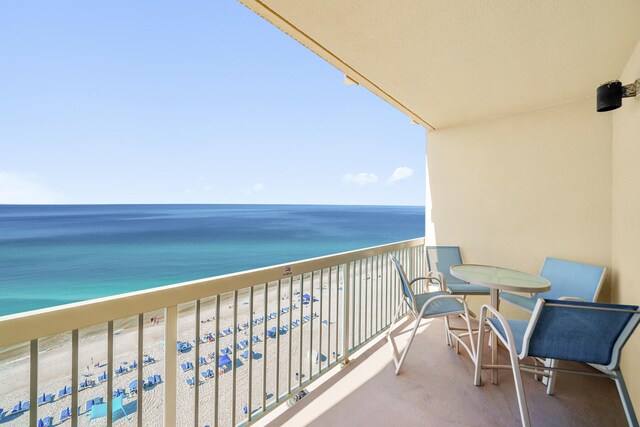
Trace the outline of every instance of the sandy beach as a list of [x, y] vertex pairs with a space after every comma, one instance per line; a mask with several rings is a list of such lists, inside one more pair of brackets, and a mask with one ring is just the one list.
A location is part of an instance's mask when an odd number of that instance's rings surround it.
[[[335, 269], [332, 274], [330, 288], [328, 269], [321, 284], [319, 272], [314, 275], [313, 285], [310, 275], [305, 276], [302, 288], [298, 277], [291, 286], [289, 278], [282, 282], [278, 301], [277, 282], [269, 285], [266, 314], [264, 310], [264, 285], [254, 286], [253, 312], [250, 311], [249, 288], [238, 292], [237, 325], [243, 325], [261, 317], [265, 317], [265, 322], [253, 324], [253, 329], [236, 330], [236, 341], [259, 339], [253, 345], [254, 357], [251, 361], [251, 407], [253, 411], [261, 411], [264, 394], [268, 406], [279, 395], [287, 394], [290, 380], [292, 389], [309, 377], [311, 369], [314, 374], [334, 361], [338, 352], [336, 345], [341, 343], [342, 314], [337, 305], [343, 294]], [[39, 375], [39, 393], [54, 394], [54, 401], [38, 407], [38, 418], [53, 417], [53, 426], [70, 422], [59, 423], [60, 413], [71, 404], [71, 396], [58, 397], [59, 390], [71, 384], [71, 333], [40, 340]], [[97, 378], [107, 371], [107, 325], [102, 324], [80, 330], [79, 379], [95, 381], [96, 385], [79, 391], [79, 426], [88, 425], [90, 411], [84, 411], [87, 400], [102, 397], [106, 402], [106, 382], [98, 383]], [[0, 407], [9, 412], [18, 402], [29, 399], [29, 363], [27, 344], [0, 353]], [[234, 371], [214, 372], [214, 378], [205, 380], [200, 376], [199, 425], [213, 425], [215, 407], [217, 402], [219, 425], [231, 425], [232, 412]], [[201, 365], [201, 372], [214, 368], [213, 356], [217, 343], [204, 337], [234, 326], [233, 293], [220, 296], [220, 316], [215, 319], [216, 297], [201, 301], [200, 328], [200, 356], [206, 358], [206, 364]], [[158, 374], [164, 379], [164, 317], [161, 311], [145, 313], [144, 338], [144, 353], [154, 358], [156, 362], [143, 366], [144, 378]], [[137, 359], [137, 317], [114, 321], [114, 369], [121, 366], [127, 368]], [[179, 365], [188, 362], [196, 365], [194, 348], [178, 354], [177, 391], [177, 409], [178, 425], [193, 425], [194, 388], [185, 382], [196, 374], [194, 370], [183, 372]], [[248, 347], [236, 351], [235, 383], [236, 387], [236, 424], [247, 417], [243, 411], [249, 402], [249, 360], [240, 356]], [[114, 376], [113, 389], [123, 388], [126, 392], [122, 403], [128, 416], [115, 415], [115, 425], [136, 425], [137, 395], [129, 392], [129, 384], [137, 378], [137, 369], [129, 369], [126, 373]], [[162, 426], [164, 382], [142, 391], [144, 426]], [[179, 306], [178, 340], [195, 343], [195, 303]], [[289, 326], [288, 331], [273, 338], [265, 336], [265, 331], [278, 326], [278, 318], [267, 320], [266, 315], [291, 306], [291, 311], [280, 316], [280, 324]], [[0, 425], [28, 426], [29, 412], [0, 418]], [[234, 336], [217, 337], [219, 349], [233, 348]], [[304, 304], [300, 296], [313, 293], [315, 302]], [[91, 421], [92, 426], [106, 425], [106, 417]], [[219, 400], [214, 397], [216, 380], [219, 388]], [[266, 382], [261, 381], [266, 360]], [[279, 340], [279, 364], [275, 360]], [[331, 319], [329, 323], [329, 300], [331, 300]], [[176, 343], [170, 343], [171, 350], [175, 351]], [[276, 374], [279, 378], [279, 386], [276, 390]], [[308, 352], [313, 338], [313, 352]]]

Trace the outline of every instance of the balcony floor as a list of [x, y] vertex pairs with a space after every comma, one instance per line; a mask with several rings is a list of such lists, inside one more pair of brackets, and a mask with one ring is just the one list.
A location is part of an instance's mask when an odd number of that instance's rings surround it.
[[[291, 408], [279, 414], [268, 424], [296, 426], [306, 425], [319, 426], [387, 426], [410, 425], [445, 426], [518, 426], [520, 421], [511, 371], [501, 370], [499, 386], [490, 384], [490, 371], [483, 372], [483, 386], [475, 387], [472, 382], [473, 364], [462, 348], [460, 355], [445, 345], [442, 320], [423, 322], [399, 376], [394, 375], [393, 363], [389, 346], [383, 338], [361, 352], [346, 368], [342, 369], [314, 389], [311, 394]], [[626, 426], [626, 421], [614, 382], [609, 379], [559, 373], [554, 396], [546, 396], [544, 385], [534, 380], [532, 374], [522, 373], [532, 426]], [[410, 323], [406, 321], [396, 328], [395, 336], [398, 347], [402, 349], [408, 340]], [[507, 364], [507, 351], [500, 349], [500, 363]], [[581, 365], [564, 363], [561, 367], [591, 369]]]

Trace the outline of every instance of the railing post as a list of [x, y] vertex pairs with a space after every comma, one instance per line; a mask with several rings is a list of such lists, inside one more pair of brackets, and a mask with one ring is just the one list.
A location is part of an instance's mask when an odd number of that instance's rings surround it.
[[114, 332], [114, 321], [112, 320], [107, 323], [107, 389], [106, 393], [107, 405], [107, 427], [111, 427], [113, 422], [113, 383], [114, 375], [113, 356], [114, 348], [113, 350]]
[[35, 339], [30, 341], [30, 402], [29, 427], [37, 427], [37, 420], [38, 422], [37, 413], [38, 377], [38, 360], [39, 356], [38, 339]]
[[344, 358], [341, 366], [346, 366], [349, 362], [349, 326], [351, 313], [349, 313], [350, 287], [351, 286], [350, 279], [350, 262], [347, 262], [343, 269], [343, 281], [345, 293], [344, 295], [343, 316], [343, 354]]
[[71, 423], [72, 427], [77, 427], [78, 423], [78, 395], [79, 379], [78, 366], [79, 344], [79, 330], [75, 328], [72, 332], [72, 375], [71, 379], [72, 383], [71, 410], [72, 416]]
[[143, 357], [144, 347], [144, 313], [140, 313], [138, 316], [138, 333], [137, 337], [138, 343], [137, 347], [138, 351], [137, 356], [137, 389], [136, 393], [137, 405], [137, 420], [138, 426], [143, 426], [143, 397], [144, 387], [143, 367], [144, 361]]
[[164, 381], [165, 385], [164, 414], [164, 426], [176, 426], [176, 410], [177, 406], [176, 391], [177, 358], [176, 354], [177, 332], [177, 306], [165, 307], [165, 377]]
[[200, 378], [200, 321], [201, 301], [196, 299], [195, 316], [195, 352], [194, 356], [195, 362], [195, 373], [194, 396], [194, 426], [199, 426], [199, 408], [200, 394], [199, 392]]

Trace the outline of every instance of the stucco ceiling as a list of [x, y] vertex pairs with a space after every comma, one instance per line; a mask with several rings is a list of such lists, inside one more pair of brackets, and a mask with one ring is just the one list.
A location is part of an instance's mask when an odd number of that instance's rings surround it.
[[561, 103], [592, 96], [600, 83], [617, 78], [640, 37], [640, 0], [492, 0], [488, 1], [428, 0], [239, 0], [243, 3], [304, 44], [354, 79], [426, 126], [439, 129]]

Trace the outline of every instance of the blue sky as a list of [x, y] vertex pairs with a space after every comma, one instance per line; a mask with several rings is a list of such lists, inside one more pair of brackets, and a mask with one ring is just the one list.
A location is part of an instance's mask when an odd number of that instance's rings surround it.
[[230, 0], [185, 2], [98, 2], [58, 1], [0, 2], [0, 204], [15, 203], [284, 203], [424, 205], [426, 130], [410, 123], [409, 118], [360, 86], [344, 86], [342, 73], [237, 2]]

